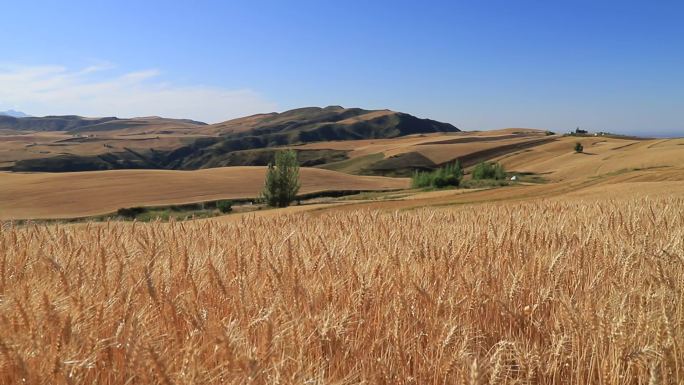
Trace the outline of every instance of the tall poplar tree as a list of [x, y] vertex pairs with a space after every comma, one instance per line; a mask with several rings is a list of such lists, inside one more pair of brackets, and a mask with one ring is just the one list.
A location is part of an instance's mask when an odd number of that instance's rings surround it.
[[287, 207], [295, 199], [300, 187], [299, 174], [299, 166], [296, 153], [294, 150], [278, 151], [275, 156], [275, 165], [272, 163], [269, 164], [265, 180], [264, 189], [262, 193], [263, 198], [268, 205], [274, 207]]

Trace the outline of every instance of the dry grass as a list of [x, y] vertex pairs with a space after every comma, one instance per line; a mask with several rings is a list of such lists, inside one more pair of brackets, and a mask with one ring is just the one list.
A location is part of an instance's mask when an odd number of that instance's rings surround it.
[[585, 203], [581, 201], [524, 203], [391, 213], [373, 211], [244, 219], [237, 223], [219, 224], [215, 222], [2, 227], [0, 238], [0, 383], [101, 384], [148, 383], [173, 384], [355, 384], [675, 384], [684, 382], [684, 302], [684, 199], [667, 198]]

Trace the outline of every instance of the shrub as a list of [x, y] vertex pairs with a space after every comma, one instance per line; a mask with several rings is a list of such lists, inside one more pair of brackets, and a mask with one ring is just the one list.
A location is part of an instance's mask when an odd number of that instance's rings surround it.
[[229, 200], [221, 200], [216, 203], [216, 205], [217, 209], [222, 213], [227, 213], [232, 211], [232, 206], [233, 202]]
[[459, 160], [454, 163], [430, 172], [426, 172], [416, 171], [412, 178], [412, 187], [417, 188], [431, 187], [436, 188], [443, 188], [449, 186], [459, 186], [463, 173]]
[[583, 151], [583, 145], [579, 142], [578, 141], [575, 145], [574, 149], [576, 153], [582, 153]]
[[117, 216], [123, 217], [126, 218], [134, 218], [143, 213], [147, 210], [146, 209], [142, 207], [133, 207], [131, 208], [121, 208], [117, 210]]
[[497, 162], [482, 162], [475, 166], [472, 172], [472, 178], [475, 180], [482, 180], [487, 179], [502, 180], [506, 178], [506, 172], [504, 166]]

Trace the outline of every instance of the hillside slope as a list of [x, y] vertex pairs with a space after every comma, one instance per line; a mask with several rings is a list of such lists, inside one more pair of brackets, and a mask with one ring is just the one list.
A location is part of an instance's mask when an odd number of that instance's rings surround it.
[[[402, 192], [394, 197], [345, 205], [346, 209], [372, 208], [397, 209], [490, 201], [539, 199], [574, 195], [588, 197], [609, 195], [615, 197], [631, 196], [636, 192], [651, 196], [682, 196], [684, 177], [684, 139], [640, 140], [589, 137], [585, 138], [561, 137], [537, 146], [515, 150], [494, 159], [503, 163], [509, 172], [516, 174], [532, 173], [541, 177], [546, 183], [523, 183], [504, 188], [423, 192]], [[191, 171], [147, 170], [127, 170], [75, 173], [38, 174], [0, 173], [0, 219], [21, 218], [73, 217], [99, 214], [130, 206], [176, 204], [227, 198], [231, 199], [254, 197], [263, 185], [264, 167], [231, 167]], [[302, 168], [303, 193], [328, 190], [378, 190], [408, 187], [408, 180], [378, 177], [362, 177], [322, 169]], [[384, 147], [388, 153], [418, 154], [427, 139], [442, 142], [448, 140], [443, 136], [401, 138], [394, 142], [367, 143], [375, 151]], [[491, 150], [496, 150], [512, 139], [495, 140], [488, 134], [486, 142], [492, 144]], [[573, 152], [574, 143], [578, 140], [584, 144], [585, 153], [580, 154]], [[422, 153], [425, 158], [442, 156], [431, 147], [426, 147], [427, 151]], [[467, 145], [463, 140], [474, 136], [459, 135], [450, 137], [462, 140], [451, 145]], [[477, 146], [470, 149], [464, 148], [456, 151], [480, 151]], [[366, 156], [362, 155], [350, 160], [364, 160]], [[334, 151], [322, 149], [310, 149], [310, 151]], [[485, 141], [474, 141], [478, 146]], [[257, 152], [253, 155], [257, 157], [264, 155]]]
[[[370, 139], [386, 139], [415, 134], [426, 134], [442, 132], [458, 132], [459, 129], [450, 124], [427, 119], [421, 119], [408, 114], [386, 110], [369, 110], [332, 106], [324, 108], [315, 107], [303, 108], [279, 113], [261, 114], [211, 125], [192, 126], [193, 122], [173, 121], [160, 130], [158, 118], [151, 119], [158, 123], [155, 129], [143, 118], [127, 121], [111, 119], [76, 128], [77, 123], [72, 122], [61, 129], [80, 134], [89, 134], [96, 137], [68, 139], [70, 144], [77, 140], [85, 143], [96, 141], [103, 147], [116, 150], [84, 154], [77, 151], [63, 152], [50, 156], [22, 157], [8, 168], [13, 171], [37, 171], [58, 172], [121, 169], [197, 169], [239, 165], [260, 165], [269, 160], [260, 155], [239, 152], [327, 141], [340, 141]], [[333, 153], [317, 151], [305, 154], [306, 166], [341, 160], [339, 152]], [[149, 138], [145, 146], [123, 147], [105, 141], [116, 135], [130, 140], [144, 134], [157, 136]], [[183, 136], [183, 144], [171, 149], [155, 147], [153, 141], [159, 141], [170, 135]], [[259, 163], [249, 163], [250, 159], [256, 159]]]
[[458, 128], [450, 124], [427, 119], [420, 119], [408, 114], [386, 110], [372, 111], [355, 108], [346, 109], [338, 106], [332, 106], [324, 108], [312, 107], [293, 110], [278, 114], [277, 113], [254, 116], [214, 125], [222, 136], [214, 142], [201, 141], [155, 158], [156, 163], [167, 164], [170, 168], [181, 169], [192, 169], [225, 166], [224, 156], [234, 151], [326, 141], [336, 141], [398, 137], [417, 133], [458, 132]]
[[[558, 181], [594, 178], [643, 170], [657, 170], [659, 175], [676, 170], [684, 177], [682, 169], [684, 162], [684, 138], [638, 140], [606, 137], [563, 137], [555, 141], [521, 151], [513, 152], [493, 159], [500, 161], [508, 170], [542, 174], [548, 179]], [[576, 142], [582, 143], [584, 149], [583, 153], [575, 153], [574, 146]]]

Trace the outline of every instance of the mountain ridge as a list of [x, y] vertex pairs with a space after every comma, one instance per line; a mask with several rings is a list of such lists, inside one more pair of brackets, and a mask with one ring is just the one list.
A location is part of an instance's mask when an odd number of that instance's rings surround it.
[[[276, 113], [258, 114], [209, 125], [198, 125], [185, 122], [183, 130], [176, 130], [185, 135], [193, 133], [199, 135], [184, 144], [169, 150], [160, 150], [150, 147], [140, 150], [126, 148], [122, 151], [110, 151], [103, 154], [86, 156], [70, 154], [17, 161], [11, 170], [18, 171], [78, 171], [135, 168], [196, 169], [244, 164], [246, 158], [263, 160], [266, 155], [242, 154], [236, 158], [236, 152], [259, 150], [324, 141], [341, 141], [359, 139], [385, 139], [408, 135], [444, 132], [460, 132], [458, 128], [450, 124], [428, 119], [421, 119], [409, 114], [387, 110], [367, 110], [359, 108], [346, 108], [339, 106], [307, 107]], [[92, 140], [102, 140], [102, 135], [115, 133], [117, 129], [126, 129], [126, 135], [150, 134], [140, 117], [137, 121], [142, 123], [132, 132], [133, 120], [124, 121], [111, 117], [95, 119], [85, 123], [76, 116], [52, 118], [66, 120], [72, 125], [61, 128], [72, 135], [94, 133], [98, 136]], [[309, 159], [312, 164], [324, 160], [339, 159], [339, 153], [319, 153], [316, 159]], [[174, 132], [173, 123], [160, 133]], [[24, 119], [15, 119], [21, 122], [29, 122]], [[174, 124], [180, 125], [181, 121], [175, 120]]]
[[23, 112], [10, 109], [5, 111], [0, 111], [0, 116], [8, 116], [18, 118], [30, 117], [31, 116]]
[[203, 126], [207, 123], [186, 119], [177, 119], [154, 117], [131, 118], [103, 117], [84, 117], [76, 115], [52, 115], [41, 117], [35, 117], [31, 116], [23, 117], [15, 117], [7, 115], [0, 115], [0, 129], [23, 131], [63, 131], [73, 134], [92, 131], [109, 131], [121, 129], [128, 125], [150, 125], [167, 124], [182, 126]]

